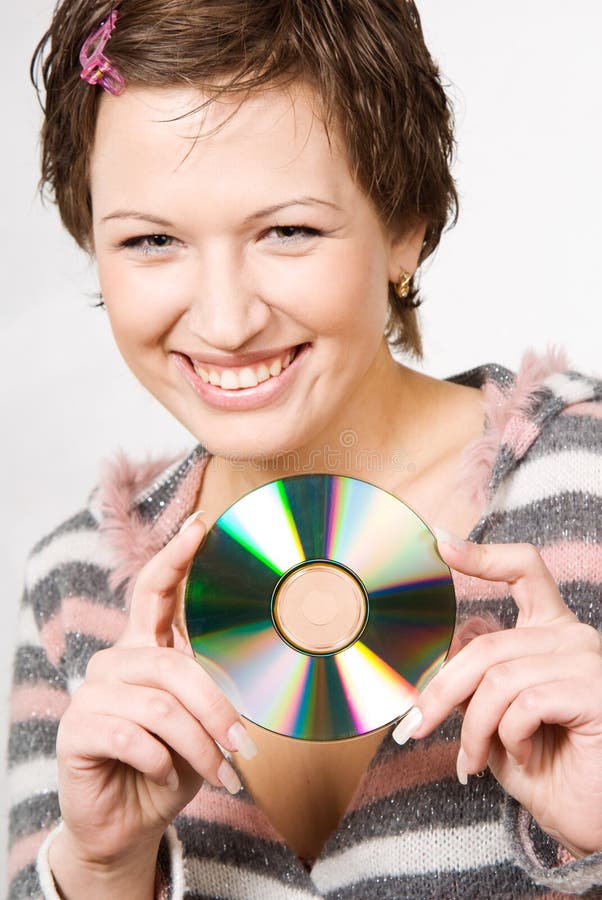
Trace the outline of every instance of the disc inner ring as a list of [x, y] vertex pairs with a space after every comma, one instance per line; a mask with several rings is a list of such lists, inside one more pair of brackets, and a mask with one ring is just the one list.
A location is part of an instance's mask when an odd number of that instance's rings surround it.
[[329, 655], [342, 650], [354, 643], [363, 631], [367, 620], [368, 604], [366, 592], [358, 578], [350, 570], [329, 561], [314, 560], [303, 563], [286, 573], [277, 584], [272, 598], [272, 618], [276, 629], [284, 640], [294, 648], [313, 655]]

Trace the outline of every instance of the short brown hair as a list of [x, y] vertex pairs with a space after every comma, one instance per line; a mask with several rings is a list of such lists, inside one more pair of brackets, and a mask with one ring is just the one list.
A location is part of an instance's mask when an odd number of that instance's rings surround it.
[[[341, 131], [353, 177], [373, 203], [384, 224], [397, 232], [421, 220], [427, 225], [420, 263], [433, 252], [447, 223], [457, 218], [457, 196], [450, 169], [454, 146], [451, 109], [436, 66], [425, 46], [418, 12], [412, 0], [123, 0], [119, 7], [119, 20], [105, 52], [128, 84], [144, 86], [191, 85], [210, 92], [245, 91], [287, 80], [307, 81], [317, 93], [327, 129], [334, 123]], [[67, 229], [82, 248], [92, 252], [92, 215], [88, 174], [100, 89], [81, 81], [78, 56], [83, 42], [113, 8], [95, 0], [60, 0], [51, 24], [35, 50], [31, 66], [32, 78], [43, 101], [45, 117], [42, 129], [42, 190], [48, 185]], [[391, 343], [420, 358], [423, 350], [415, 308], [419, 303], [415, 284], [405, 302], [400, 302], [391, 284], [389, 288], [390, 316], [387, 335]]]

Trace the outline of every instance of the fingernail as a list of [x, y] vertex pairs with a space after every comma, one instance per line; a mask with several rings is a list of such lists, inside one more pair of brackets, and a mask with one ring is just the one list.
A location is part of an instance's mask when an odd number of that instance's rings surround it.
[[239, 752], [245, 760], [250, 760], [257, 754], [258, 750], [257, 746], [248, 732], [240, 722], [237, 722], [230, 727], [227, 733], [230, 742], [234, 750]]
[[392, 734], [393, 739], [400, 745], [405, 744], [413, 735], [423, 721], [423, 716], [419, 708], [413, 706], [395, 728]]
[[467, 785], [468, 780], [467, 761], [467, 757], [462, 747], [460, 747], [457, 758], [456, 768], [458, 780], [462, 785]]
[[179, 530], [179, 534], [183, 533], [193, 522], [201, 518], [205, 511], [203, 510], [198, 510], [191, 514], [182, 524]]
[[235, 795], [241, 790], [242, 785], [236, 773], [229, 763], [224, 758], [217, 771], [217, 777], [230, 794]]
[[176, 770], [172, 768], [166, 779], [166, 784], [170, 790], [174, 792], [178, 790], [179, 784], [179, 779]]
[[457, 550], [462, 550], [466, 545], [466, 541], [443, 528], [435, 527], [434, 526], [433, 531], [438, 541], [449, 544]]

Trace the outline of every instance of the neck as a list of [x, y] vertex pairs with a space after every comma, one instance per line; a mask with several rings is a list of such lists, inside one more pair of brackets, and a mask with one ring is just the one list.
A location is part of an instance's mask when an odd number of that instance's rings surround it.
[[420, 441], [426, 405], [423, 401], [424, 391], [431, 380], [398, 363], [393, 358], [385, 341], [360, 387], [337, 416], [327, 427], [304, 446], [269, 457], [263, 457], [246, 461], [219, 459], [220, 467], [237, 493], [244, 493], [270, 481], [292, 475], [320, 472], [367, 479], [389, 487], [417, 468], [417, 460], [421, 456]]

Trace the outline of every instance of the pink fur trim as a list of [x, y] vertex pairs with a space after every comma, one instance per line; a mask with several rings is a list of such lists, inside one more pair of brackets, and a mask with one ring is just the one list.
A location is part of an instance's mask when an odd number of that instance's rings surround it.
[[[550, 345], [541, 357], [531, 347], [524, 353], [512, 389], [506, 392], [493, 382], [486, 383], [482, 390], [486, 425], [483, 435], [471, 442], [464, 451], [458, 485], [468, 492], [472, 501], [484, 506], [487, 500], [487, 490], [494, 463], [506, 431], [516, 417], [526, 417], [532, 396], [541, 386], [543, 381], [552, 373], [566, 371], [570, 366], [564, 349]], [[529, 448], [522, 443], [521, 449], [523, 453]], [[532, 432], [531, 437], [535, 438], [536, 434]]]
[[115, 563], [109, 579], [110, 587], [114, 590], [126, 584], [124, 601], [125, 609], [129, 608], [136, 577], [142, 568], [166, 543], [193, 509], [208, 460], [208, 455], [199, 458], [195, 465], [190, 467], [181, 480], [174, 496], [153, 522], [144, 522], [133, 507], [137, 496], [143, 489], [151, 486], [153, 482], [174, 460], [163, 458], [139, 464], [132, 463], [123, 452], [119, 452], [114, 459], [105, 463], [99, 490], [99, 501], [102, 513], [100, 528], [112, 550]]
[[118, 451], [115, 457], [103, 465], [99, 490], [99, 501], [102, 514], [100, 530], [105, 536], [113, 551], [116, 564], [110, 578], [110, 586], [114, 589], [136, 576], [145, 563], [161, 548], [161, 535], [157, 535], [154, 524], [144, 522], [132, 509], [136, 495], [156, 478], [173, 460], [165, 457], [136, 464], [129, 460], [124, 451]]

